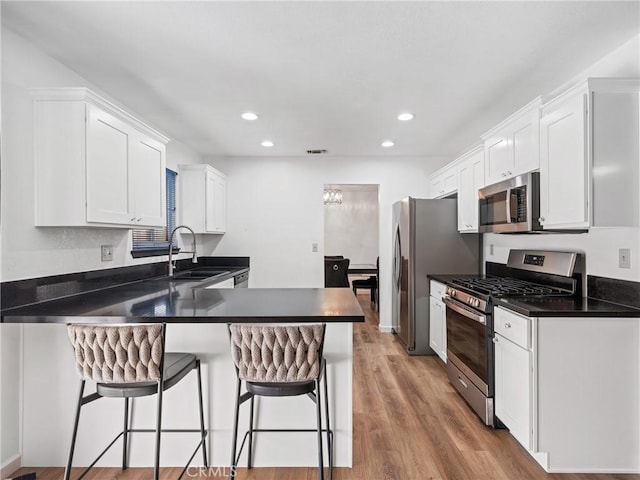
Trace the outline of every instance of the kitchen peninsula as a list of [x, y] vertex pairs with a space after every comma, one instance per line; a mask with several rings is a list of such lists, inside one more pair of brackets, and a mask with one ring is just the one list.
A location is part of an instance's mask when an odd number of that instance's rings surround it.
[[[335, 435], [335, 466], [352, 466], [352, 323], [364, 321], [364, 314], [350, 289], [295, 288], [291, 289], [216, 288], [215, 283], [173, 279], [166, 276], [156, 276], [39, 302], [2, 309], [2, 328], [23, 328], [22, 391], [22, 464], [32, 466], [61, 466], [65, 463], [73, 420], [73, 408], [78, 379], [73, 362], [73, 354], [64, 325], [68, 323], [167, 323], [167, 350], [197, 353], [202, 361], [206, 408], [205, 423], [209, 431], [208, 449], [213, 465], [225, 466], [229, 461], [235, 378], [226, 324], [232, 322], [271, 322], [286, 323], [327, 322], [325, 355], [327, 359], [330, 407]], [[100, 408], [83, 410], [75, 465], [87, 464], [107, 443], [121, 418], [121, 403], [104, 400]], [[313, 437], [307, 441], [299, 435], [268, 433], [254, 447], [255, 466], [281, 466], [314, 465], [317, 460]], [[258, 404], [257, 422], [260, 427], [308, 428], [313, 406], [295, 398], [279, 399], [264, 398]], [[191, 402], [195, 388], [195, 379], [188, 378], [167, 393], [163, 427], [178, 428], [197, 424], [197, 405]], [[191, 448], [189, 433], [163, 436], [162, 465], [176, 465], [181, 463]], [[149, 466], [154, 442], [138, 434], [131, 443], [131, 466]], [[153, 424], [154, 406], [152, 398], [136, 399], [133, 411], [133, 423], [136, 428], [147, 428]], [[117, 466], [120, 460], [117, 449], [105, 455], [99, 466]]]

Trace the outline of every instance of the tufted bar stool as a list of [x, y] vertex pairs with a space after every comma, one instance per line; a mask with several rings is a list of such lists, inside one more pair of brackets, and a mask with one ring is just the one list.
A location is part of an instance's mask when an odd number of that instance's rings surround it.
[[[166, 324], [112, 325], [88, 325], [70, 324], [67, 329], [74, 350], [77, 370], [81, 378], [71, 444], [64, 479], [69, 480], [77, 436], [81, 407], [103, 397], [124, 398], [124, 414], [123, 429], [87, 468], [80, 474], [79, 479], [85, 476], [89, 471], [119, 438], [123, 437], [122, 470], [128, 468], [128, 437], [131, 432], [155, 432], [154, 480], [159, 480], [160, 441], [162, 432], [198, 432], [201, 439], [178, 478], [182, 476], [201, 447], [204, 465], [208, 467], [204, 421], [200, 361], [195, 355], [187, 353], [165, 353]], [[162, 413], [163, 392], [176, 384], [194, 368], [197, 374], [200, 428], [161, 430]], [[157, 394], [157, 407], [155, 430], [130, 428], [129, 399]], [[96, 393], [84, 394], [86, 380], [96, 382]]]
[[[330, 423], [327, 390], [326, 363], [322, 355], [326, 324], [230, 324], [229, 329], [232, 353], [237, 375], [237, 383], [232, 445], [230, 479], [235, 477], [237, 463], [246, 441], [248, 440], [248, 456], [247, 467], [252, 469], [252, 454], [253, 434], [257, 432], [317, 432], [318, 450], [319, 479], [324, 480], [323, 453], [323, 433], [326, 433], [329, 467], [329, 478], [332, 479], [333, 461], [333, 433], [330, 428]], [[305, 394], [316, 404], [316, 417], [317, 425], [315, 429], [254, 429], [254, 396], [285, 397]], [[239, 451], [237, 451], [238, 435], [238, 423], [240, 404], [250, 401], [249, 428], [245, 434]], [[322, 395], [324, 396], [324, 413], [326, 428], [322, 426]], [[242, 382], [245, 383], [246, 392], [242, 394]], [[324, 391], [321, 396], [321, 380]]]

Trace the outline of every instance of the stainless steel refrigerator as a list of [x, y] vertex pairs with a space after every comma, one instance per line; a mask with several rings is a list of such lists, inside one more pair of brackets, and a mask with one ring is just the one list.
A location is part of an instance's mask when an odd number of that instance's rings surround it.
[[429, 286], [427, 275], [431, 273], [448, 274], [477, 274], [480, 270], [480, 236], [476, 234], [460, 234], [457, 230], [457, 199], [418, 199], [409, 197], [393, 204], [394, 262], [393, 266], [392, 325], [394, 331], [405, 345], [410, 355], [436, 354], [429, 346]]

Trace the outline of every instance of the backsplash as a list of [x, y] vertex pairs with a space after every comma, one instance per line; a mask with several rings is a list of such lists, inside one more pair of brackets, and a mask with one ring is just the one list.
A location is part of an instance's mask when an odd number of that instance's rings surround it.
[[[636, 282], [640, 281], [640, 228], [636, 227], [612, 228], [590, 228], [588, 233], [574, 234], [553, 234], [549, 233], [527, 234], [483, 234], [483, 261], [503, 263], [507, 262], [509, 250], [513, 248], [570, 251], [575, 251], [585, 254], [586, 274]], [[629, 248], [631, 252], [631, 269], [618, 268], [618, 248]]]

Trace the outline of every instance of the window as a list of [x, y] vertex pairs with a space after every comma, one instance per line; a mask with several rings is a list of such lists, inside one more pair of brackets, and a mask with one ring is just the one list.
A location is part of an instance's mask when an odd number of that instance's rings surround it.
[[[168, 248], [169, 236], [176, 225], [176, 184], [177, 172], [166, 168], [166, 206], [167, 210], [166, 214], [167, 224], [165, 227], [145, 229], [132, 229], [133, 240], [132, 255], [135, 258], [163, 255], [168, 255]], [[172, 247], [175, 253], [178, 250], [176, 237], [174, 239]]]

